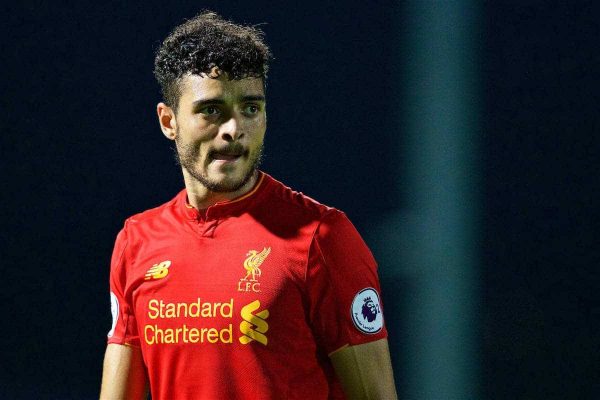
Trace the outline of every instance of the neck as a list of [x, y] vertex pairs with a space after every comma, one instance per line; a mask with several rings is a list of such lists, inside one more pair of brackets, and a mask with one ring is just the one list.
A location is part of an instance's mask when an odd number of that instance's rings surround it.
[[258, 178], [258, 170], [255, 171], [247, 183], [239, 189], [233, 192], [216, 192], [212, 191], [190, 175], [183, 169], [184, 180], [189, 204], [199, 210], [205, 209], [219, 202], [225, 201], [229, 201], [242, 196], [252, 190], [256, 183]]

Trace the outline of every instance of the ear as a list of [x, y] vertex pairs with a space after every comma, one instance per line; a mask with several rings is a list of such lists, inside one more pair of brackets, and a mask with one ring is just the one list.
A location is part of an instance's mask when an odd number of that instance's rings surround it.
[[175, 114], [172, 108], [168, 106], [165, 103], [161, 102], [157, 106], [157, 113], [159, 121], [160, 126], [163, 133], [167, 138], [171, 140], [175, 140], [176, 136], [177, 128], [177, 124]]

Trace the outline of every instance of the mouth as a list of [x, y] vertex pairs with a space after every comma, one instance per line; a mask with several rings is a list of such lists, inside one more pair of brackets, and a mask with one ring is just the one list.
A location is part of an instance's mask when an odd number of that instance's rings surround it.
[[220, 150], [214, 150], [209, 153], [210, 158], [215, 161], [232, 162], [237, 160], [245, 155], [247, 151], [239, 147], [233, 148], [228, 148]]
[[210, 156], [213, 160], [222, 161], [233, 161], [237, 160], [240, 156], [241, 155], [232, 155], [226, 154], [216, 153]]

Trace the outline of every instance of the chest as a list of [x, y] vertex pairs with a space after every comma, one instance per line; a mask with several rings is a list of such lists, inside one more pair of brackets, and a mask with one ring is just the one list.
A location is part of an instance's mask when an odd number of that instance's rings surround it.
[[[256, 229], [252, 232], [235, 231], [209, 238], [199, 236], [193, 232], [181, 231], [148, 237], [139, 248], [131, 265], [132, 280], [131, 291], [134, 309], [140, 332], [148, 344], [156, 343], [160, 339], [162, 344], [168, 343], [170, 336], [159, 336], [157, 332], [173, 332], [173, 343], [180, 343], [186, 338], [191, 341], [190, 332], [202, 342], [213, 340], [222, 344], [244, 344], [243, 340], [266, 340], [267, 335], [255, 332], [264, 324], [264, 330], [270, 329], [269, 335], [292, 328], [286, 325], [294, 324], [290, 315], [303, 319], [304, 311], [304, 275], [308, 245], [299, 240], [283, 238]], [[249, 334], [245, 330], [256, 331], [247, 339], [243, 338]]]
[[145, 238], [137, 251], [130, 267], [136, 287], [132, 289], [136, 292], [168, 295], [188, 290], [196, 291], [205, 296], [216, 294], [260, 293], [277, 291], [287, 281], [303, 280], [307, 251], [307, 245], [302, 240], [277, 237], [264, 231], [257, 230], [246, 232], [240, 230], [210, 238], [202, 237], [194, 233], [183, 229], [176, 232]]

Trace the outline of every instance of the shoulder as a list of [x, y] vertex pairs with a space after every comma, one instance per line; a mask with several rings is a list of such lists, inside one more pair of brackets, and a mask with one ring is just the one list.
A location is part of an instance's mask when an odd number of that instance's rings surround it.
[[272, 195], [269, 204], [280, 207], [290, 215], [297, 215], [306, 217], [318, 223], [319, 227], [319, 231], [322, 235], [326, 235], [333, 230], [355, 231], [354, 227], [348, 218], [346, 213], [334, 207], [326, 205], [300, 192], [296, 191], [276, 180], [270, 177], [270, 182]]
[[321, 203], [306, 195], [289, 187], [265, 174], [264, 185], [263, 189], [249, 211], [254, 221], [261, 225], [274, 235], [284, 238], [303, 238], [310, 242], [322, 221], [327, 219], [329, 214], [343, 214], [339, 210]]
[[266, 199], [263, 208], [272, 211], [279, 210], [279, 212], [288, 214], [288, 218], [293, 217], [318, 221], [328, 214], [334, 212], [341, 212], [334, 208], [321, 203], [314, 199], [298, 191], [296, 191], [273, 178], [265, 174], [267, 182], [269, 196]]
[[123, 230], [128, 231], [134, 230], [137, 228], [142, 228], [150, 224], [154, 224], [158, 222], [166, 221], [174, 219], [176, 213], [176, 209], [182, 195], [185, 195], [185, 190], [182, 190], [172, 199], [158, 206], [135, 214], [126, 219], [125, 221]]

